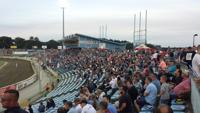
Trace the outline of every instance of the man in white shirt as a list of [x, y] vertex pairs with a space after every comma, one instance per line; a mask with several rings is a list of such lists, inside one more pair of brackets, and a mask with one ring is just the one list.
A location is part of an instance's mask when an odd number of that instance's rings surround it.
[[157, 59], [158, 57], [158, 52], [156, 52], [152, 55], [152, 59]]
[[86, 100], [82, 100], [81, 102], [82, 112], [80, 113], [96, 113], [96, 111], [92, 105], [86, 103], [88, 102]]
[[117, 90], [117, 77], [113, 76], [112, 75], [112, 79], [109, 83], [112, 89], [112, 90], [110, 94], [111, 97]]
[[117, 84], [117, 80], [115, 76], [112, 76], [112, 79], [109, 83], [112, 89], [116, 88]]
[[200, 77], [200, 45], [198, 45], [197, 50], [197, 52], [194, 57], [192, 61], [192, 67], [193, 71], [198, 75], [195, 76]]

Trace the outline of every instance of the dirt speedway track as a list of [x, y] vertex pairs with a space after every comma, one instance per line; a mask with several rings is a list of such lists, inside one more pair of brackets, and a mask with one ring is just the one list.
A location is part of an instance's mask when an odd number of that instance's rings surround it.
[[4, 67], [0, 69], [0, 87], [1, 87], [13, 84], [18, 82], [24, 80], [33, 75], [33, 73], [34, 73], [30, 62], [28, 61], [21, 60], [11, 59], [4, 59], [0, 58], [0, 61], [7, 62], [7, 63]]

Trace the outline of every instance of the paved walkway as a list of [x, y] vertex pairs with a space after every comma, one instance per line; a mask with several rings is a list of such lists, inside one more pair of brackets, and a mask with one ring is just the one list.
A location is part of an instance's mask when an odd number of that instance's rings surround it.
[[36, 70], [40, 70], [40, 75], [39, 73], [40, 77], [40, 82], [39, 79], [34, 83], [28, 87], [25, 88], [20, 91], [20, 96], [19, 101], [27, 100], [28, 99], [36, 95], [42, 91], [43, 91], [46, 84], [50, 82], [51, 82], [50, 74], [49, 76], [48, 73], [46, 71], [42, 70], [41, 65], [40, 67], [37, 63], [38, 66], [35, 68], [39, 68]]

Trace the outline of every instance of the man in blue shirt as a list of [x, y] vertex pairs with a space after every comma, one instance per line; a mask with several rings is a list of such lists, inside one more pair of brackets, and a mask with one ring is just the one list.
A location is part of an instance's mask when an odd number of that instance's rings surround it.
[[138, 98], [135, 102], [135, 104], [134, 102], [136, 108], [139, 113], [140, 111], [140, 109], [145, 105], [150, 105], [154, 106], [156, 101], [157, 94], [157, 90], [156, 86], [152, 83], [152, 81], [151, 77], [146, 77], [145, 82], [145, 86], [147, 86], [144, 92], [143, 97]]
[[116, 107], [111, 104], [110, 101], [110, 96], [105, 95], [104, 97], [103, 95], [103, 101], [107, 103], [108, 105], [108, 110], [112, 113], [117, 113], [117, 111]]
[[148, 104], [153, 105], [155, 104], [157, 95], [157, 90], [156, 86], [152, 83], [152, 79], [149, 77], [148, 76], [145, 80], [145, 82], [147, 86], [145, 92], [144, 91], [145, 100]]
[[157, 78], [155, 74], [151, 74], [152, 83], [156, 86], [158, 94], [160, 91], [161, 85], [159, 80]]

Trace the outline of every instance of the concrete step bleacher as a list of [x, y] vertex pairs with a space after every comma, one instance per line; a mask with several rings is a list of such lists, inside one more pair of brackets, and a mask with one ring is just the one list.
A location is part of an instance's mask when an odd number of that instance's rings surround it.
[[87, 81], [85, 80], [79, 81], [78, 78], [77, 71], [73, 70], [75, 71], [66, 72], [64, 69], [60, 68], [55, 70], [59, 73], [61, 79], [56, 88], [49, 93], [46, 97], [43, 97], [36, 102], [38, 104], [33, 105], [34, 113], [38, 113], [37, 108], [38, 110], [39, 104], [39, 102], [43, 102], [46, 106], [46, 102], [45, 102], [48, 98], [52, 98], [54, 101], [56, 105], [56, 107], [55, 108], [51, 108], [44, 113], [55, 113], [59, 107], [63, 106], [63, 103], [62, 103], [64, 99], [69, 101], [73, 101], [78, 93], [80, 92], [78, 91], [82, 85]]
[[[186, 104], [185, 106], [186, 102], [183, 100], [175, 99], [171, 101], [171, 107], [173, 111], [173, 113], [185, 113], [186, 109]], [[143, 106], [140, 113], [153, 113], [154, 110], [152, 106], [146, 105], [144, 106]]]
[[185, 106], [186, 102], [184, 101], [185, 100], [175, 99], [171, 101], [171, 107], [174, 112], [175, 113], [185, 113], [186, 109], [186, 104]]

